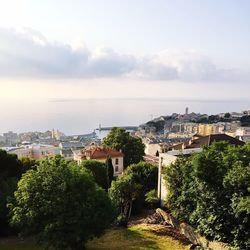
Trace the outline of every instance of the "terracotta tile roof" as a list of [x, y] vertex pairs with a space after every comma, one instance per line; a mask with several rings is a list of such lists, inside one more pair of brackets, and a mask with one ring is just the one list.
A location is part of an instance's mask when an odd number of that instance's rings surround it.
[[196, 139], [193, 139], [188, 142], [183, 143], [172, 146], [171, 149], [177, 150], [178, 149], [200, 148], [204, 146], [210, 145], [214, 142], [225, 141], [229, 143], [230, 144], [237, 146], [241, 146], [245, 144], [244, 142], [237, 139], [233, 137], [229, 136], [225, 134], [215, 134], [213, 135], [203, 136]]
[[113, 158], [114, 157], [123, 157], [124, 155], [123, 153], [111, 148], [102, 146], [96, 146], [94, 147], [89, 148], [91, 149], [83, 150], [81, 153], [81, 159], [105, 159], [109, 157]]

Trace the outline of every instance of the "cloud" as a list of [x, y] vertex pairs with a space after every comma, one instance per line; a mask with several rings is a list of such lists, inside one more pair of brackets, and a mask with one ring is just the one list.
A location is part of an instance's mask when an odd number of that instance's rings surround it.
[[239, 80], [242, 76], [242, 72], [231, 69], [220, 69], [207, 57], [200, 54], [193, 50], [188, 51], [170, 50], [163, 51], [154, 55], [139, 57], [132, 55], [126, 55], [118, 53], [111, 49], [102, 47], [91, 51], [85, 46], [79, 46], [76, 48], [72, 46], [59, 43], [54, 43], [50, 42], [38, 31], [31, 29], [22, 29], [20, 32], [13, 29], [8, 29], [0, 28], [0, 76], [12, 77], [39, 78], [43, 77], [48, 78], [100, 78], [105, 77], [109, 78], [116, 77], [121, 77], [160, 80], [203, 81], [224, 81]]

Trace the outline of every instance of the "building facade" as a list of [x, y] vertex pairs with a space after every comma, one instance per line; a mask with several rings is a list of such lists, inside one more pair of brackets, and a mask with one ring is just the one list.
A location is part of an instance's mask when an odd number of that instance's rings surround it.
[[124, 167], [123, 164], [123, 160], [124, 156], [122, 152], [118, 151], [117, 150], [102, 146], [93, 146], [88, 149], [84, 149], [74, 154], [74, 160], [78, 162], [79, 166], [83, 160], [96, 160], [102, 162], [106, 162], [107, 158], [110, 157], [112, 161], [112, 163], [114, 170], [114, 175], [117, 176], [122, 175]]

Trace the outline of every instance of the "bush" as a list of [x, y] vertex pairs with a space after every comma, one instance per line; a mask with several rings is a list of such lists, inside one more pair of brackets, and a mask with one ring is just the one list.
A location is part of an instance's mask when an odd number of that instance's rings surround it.
[[109, 226], [114, 217], [114, 211], [106, 192], [97, 186], [89, 172], [73, 163], [65, 160], [59, 157], [52, 158], [41, 161], [37, 169], [27, 171], [18, 183], [18, 188], [15, 194], [15, 201], [9, 204], [11, 212], [11, 223], [19, 228], [23, 234], [29, 234], [36, 235], [38, 241], [48, 247], [52, 246], [56, 249], [65, 249], [69, 248], [73, 250], [82, 249], [86, 241], [92, 237], [101, 235], [105, 228]]
[[107, 178], [106, 167], [105, 163], [97, 161], [98, 160], [84, 160], [86, 161], [82, 161], [81, 166], [82, 166], [90, 171], [93, 176], [95, 181], [98, 185], [104, 189], [107, 189]]
[[250, 228], [250, 211], [249, 207], [250, 203], [250, 144], [240, 147], [235, 147], [223, 142], [218, 143], [214, 143], [209, 147], [205, 147], [201, 153], [197, 154], [190, 158], [179, 158], [177, 161], [166, 168], [165, 179], [167, 183], [168, 190], [167, 205], [175, 216], [181, 220], [185, 220], [196, 227], [201, 234], [203, 234], [210, 239], [223, 241], [229, 243], [237, 249], [250, 249], [250, 233], [248, 229]]
[[145, 198], [146, 204], [147, 202], [150, 206], [151, 207], [157, 207], [159, 203], [159, 199], [157, 195], [157, 191], [154, 189], [150, 191], [145, 194]]

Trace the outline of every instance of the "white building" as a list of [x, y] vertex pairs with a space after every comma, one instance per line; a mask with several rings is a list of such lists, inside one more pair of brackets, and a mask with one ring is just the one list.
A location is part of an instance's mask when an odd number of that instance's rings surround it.
[[19, 157], [29, 157], [35, 159], [39, 159], [48, 157], [52, 157], [56, 155], [59, 155], [59, 148], [52, 145], [30, 144], [32, 145], [25, 145], [18, 147], [13, 147], [5, 148], [7, 152], [16, 154]]

